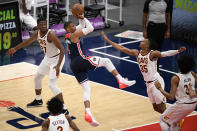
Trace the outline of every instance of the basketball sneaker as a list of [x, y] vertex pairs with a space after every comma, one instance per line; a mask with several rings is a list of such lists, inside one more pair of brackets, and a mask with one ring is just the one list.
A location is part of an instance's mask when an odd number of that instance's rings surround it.
[[35, 99], [34, 101], [28, 104], [27, 105], [28, 108], [35, 107], [41, 107], [43, 104], [42, 98], [41, 100], [37, 100]]
[[136, 82], [135, 80], [129, 81], [127, 79], [123, 78], [119, 80], [118, 81], [120, 90], [121, 89], [123, 89], [130, 86], [134, 85]]
[[86, 120], [89, 124], [90, 123], [91, 126], [95, 127], [99, 125], [99, 124], [94, 118], [90, 112], [89, 114], [86, 110], [85, 113], [85, 122]]

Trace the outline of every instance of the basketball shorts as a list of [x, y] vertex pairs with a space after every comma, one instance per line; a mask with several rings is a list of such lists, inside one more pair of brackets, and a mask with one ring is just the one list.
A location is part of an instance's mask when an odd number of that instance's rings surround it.
[[76, 57], [72, 59], [71, 58], [71, 62], [70, 66], [73, 73], [77, 80], [80, 84], [88, 80], [88, 70], [95, 70], [98, 66], [100, 58], [101, 57], [95, 56], [86, 57], [86, 59], [84, 59], [80, 56], [78, 56]]
[[146, 83], [147, 89], [147, 93], [149, 97], [151, 103], [154, 104], [152, 103], [161, 104], [161, 102], [165, 103], [166, 101], [166, 97], [155, 87], [154, 83], [158, 80], [160, 82], [161, 86], [161, 88], [165, 89], [164, 88], [165, 84], [163, 78], [159, 75], [158, 74], [157, 80], [154, 81], [150, 83]]
[[[56, 70], [54, 68], [57, 64], [59, 60], [59, 55], [52, 58], [50, 58], [45, 55], [45, 56], [38, 68], [38, 73], [44, 75], [48, 74], [49, 72], [49, 79], [53, 79], [57, 78], [56, 74]], [[65, 55], [64, 57], [61, 64], [60, 69], [60, 73], [61, 71], [61, 70], [64, 64], [65, 60]]]
[[162, 113], [160, 120], [161, 119], [167, 123], [171, 125], [174, 123], [177, 123], [182, 119], [194, 111], [197, 105], [197, 101], [196, 103], [190, 104], [182, 104], [176, 103], [172, 105], [164, 111], [163, 115]]

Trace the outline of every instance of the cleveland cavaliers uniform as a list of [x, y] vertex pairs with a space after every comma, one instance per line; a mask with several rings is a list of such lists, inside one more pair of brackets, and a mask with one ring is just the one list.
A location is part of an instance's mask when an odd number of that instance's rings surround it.
[[193, 91], [195, 91], [195, 79], [193, 75], [192, 75], [190, 71], [188, 74], [182, 74], [178, 73], [177, 75], [179, 78], [179, 82], [178, 87], [176, 93], [176, 103], [171, 106], [162, 114], [161, 119], [169, 124], [176, 123], [178, 122], [186, 116], [195, 110], [197, 103], [197, 98], [191, 98], [189, 95], [188, 91], [188, 87], [190, 87], [191, 86]]
[[[40, 35], [40, 31], [38, 31], [38, 34], [37, 39], [45, 55], [45, 56], [40, 65], [39, 64], [38, 73], [39, 73], [43, 75], [47, 74], [49, 71], [49, 78], [52, 79], [56, 78], [56, 70], [52, 67], [55, 67], [57, 65], [59, 58], [60, 51], [59, 50], [53, 43], [48, 42], [47, 38], [49, 33], [51, 30], [49, 29], [45, 36], [41, 37]], [[65, 60], [65, 56], [62, 61], [61, 68], [63, 65]], [[61, 72], [61, 69], [60, 70]]]
[[150, 61], [150, 55], [152, 51], [151, 51], [146, 55], [142, 56], [141, 51], [140, 52], [137, 58], [138, 65], [143, 76], [144, 80], [146, 83], [148, 96], [149, 96], [151, 103], [161, 104], [161, 102], [165, 102], [166, 99], [162, 93], [158, 90], [157, 89], [154, 84], [157, 80], [159, 81], [163, 89], [164, 89], [164, 81], [163, 79], [157, 71], [157, 60], [152, 61], [151, 59]]
[[53, 116], [49, 116], [48, 119], [50, 121], [48, 131], [69, 131], [70, 127], [68, 122], [65, 116], [65, 114], [61, 114], [59, 115]]
[[75, 43], [71, 42], [70, 38], [70, 34], [66, 34], [65, 37], [66, 42], [67, 46], [67, 50], [69, 55], [71, 59], [71, 63], [70, 65], [71, 69], [79, 83], [82, 83], [88, 80], [88, 76], [87, 72], [90, 68], [90, 70], [95, 70], [98, 66], [99, 61], [100, 57], [94, 56], [92, 56], [88, 57], [84, 55], [82, 47], [82, 43], [80, 41], [77, 43]]

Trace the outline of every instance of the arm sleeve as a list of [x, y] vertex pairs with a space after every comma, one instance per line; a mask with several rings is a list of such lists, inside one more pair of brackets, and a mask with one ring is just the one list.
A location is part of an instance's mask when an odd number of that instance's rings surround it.
[[76, 26], [77, 31], [78, 29], [82, 29], [85, 28], [85, 21], [81, 19], [79, 19], [79, 25]]
[[178, 50], [168, 50], [170, 51], [161, 52], [161, 55], [162, 57], [173, 56], [179, 53]]
[[84, 18], [83, 20], [85, 23], [85, 28], [82, 29], [83, 34], [86, 35], [90, 33], [94, 30], [94, 28], [91, 23], [90, 23], [88, 19]]

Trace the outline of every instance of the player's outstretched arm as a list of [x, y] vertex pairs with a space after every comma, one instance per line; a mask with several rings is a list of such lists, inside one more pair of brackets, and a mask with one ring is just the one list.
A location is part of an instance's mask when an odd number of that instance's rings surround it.
[[167, 92], [161, 88], [161, 84], [157, 81], [155, 83], [156, 88], [168, 99], [172, 101], [175, 99], [175, 96], [177, 89], [179, 81], [178, 77], [177, 76], [173, 76], [171, 80], [171, 88], [170, 93]]
[[76, 124], [74, 123], [69, 115], [65, 115], [65, 116], [67, 119], [71, 128], [75, 131], [80, 131]]
[[[81, 26], [80, 28], [82, 29], [78, 29], [71, 35], [75, 38], [79, 38], [88, 34], [92, 32], [93, 32], [94, 28], [88, 19], [81, 15], [82, 16], [77, 16], [80, 17], [81, 23], [83, 23], [83, 27]], [[85, 28], [84, 26], [85, 24]]]
[[111, 41], [105, 34], [102, 30], [102, 35], [103, 39], [115, 48], [120, 51], [125, 53], [126, 54], [134, 56], [138, 56], [139, 52], [137, 49], [129, 49], [116, 43]]
[[16, 46], [10, 49], [6, 52], [7, 55], [12, 56], [16, 51], [29, 45], [33, 43], [37, 38], [37, 31], [35, 31], [33, 35], [31, 36], [33, 37], [31, 37], [27, 40], [23, 42], [22, 42]]
[[151, 54], [153, 58], [155, 57], [159, 58], [164, 57], [173, 56], [183, 52], [187, 49], [186, 48], [182, 46], [183, 47], [181, 47], [177, 50], [170, 50], [162, 52], [158, 51], [153, 51]]

